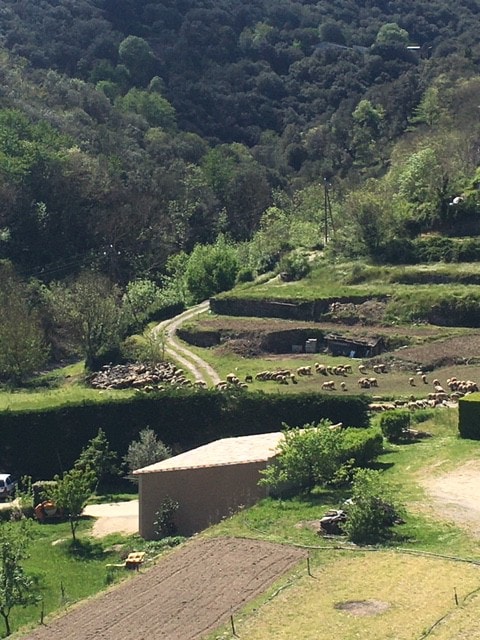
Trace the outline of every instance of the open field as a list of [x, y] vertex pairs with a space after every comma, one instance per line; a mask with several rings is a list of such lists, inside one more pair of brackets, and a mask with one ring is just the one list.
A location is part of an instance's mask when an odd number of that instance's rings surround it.
[[[446, 615], [443, 626], [450, 629], [450, 638], [456, 637], [454, 630], [458, 629], [457, 608], [455, 604], [455, 588], [463, 613], [473, 617], [480, 612], [479, 598], [465, 600], [469, 594], [480, 588], [480, 566], [457, 563], [439, 558], [415, 557], [400, 553], [380, 551], [354, 552], [339, 552], [333, 557], [324, 558], [321, 551], [310, 550], [311, 578], [305, 570], [292, 587], [282, 591], [237, 622], [236, 629], [238, 636], [245, 640], [289, 639], [316, 640], [367, 638], [371, 640], [414, 640], [421, 637], [422, 632]], [[216, 634], [211, 638], [233, 638], [226, 628], [224, 634]], [[477, 630], [473, 638], [480, 638]]]

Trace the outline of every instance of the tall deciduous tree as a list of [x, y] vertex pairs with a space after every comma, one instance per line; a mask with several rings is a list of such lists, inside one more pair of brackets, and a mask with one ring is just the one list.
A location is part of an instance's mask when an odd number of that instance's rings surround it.
[[48, 352], [37, 314], [29, 303], [26, 286], [16, 275], [8, 263], [0, 263], [0, 375], [15, 381], [21, 380], [27, 375], [35, 371], [45, 363]]
[[87, 368], [91, 367], [101, 355], [118, 346], [121, 334], [121, 323], [122, 325], [120, 298], [117, 288], [105, 277], [92, 272], [83, 272], [70, 287], [63, 283], [53, 283], [48, 294], [57, 323], [67, 327], [81, 349], [86, 361]]
[[22, 562], [26, 558], [30, 536], [29, 531], [29, 521], [23, 520], [19, 523], [4, 523], [0, 525], [0, 613], [5, 623], [7, 637], [11, 633], [10, 620], [10, 614], [15, 607], [24, 607], [35, 603], [38, 598], [36, 587], [34, 580], [26, 574]]

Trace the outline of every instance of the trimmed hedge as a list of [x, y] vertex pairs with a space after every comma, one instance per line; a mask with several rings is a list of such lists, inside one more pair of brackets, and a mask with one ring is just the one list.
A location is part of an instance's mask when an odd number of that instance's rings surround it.
[[383, 436], [379, 429], [375, 428], [364, 429], [366, 430], [347, 429], [343, 432], [342, 445], [342, 451], [345, 462], [353, 458], [355, 466], [362, 467], [366, 467], [380, 455], [383, 451]]
[[139, 394], [135, 397], [119, 401], [108, 400], [103, 403], [90, 403], [72, 404], [47, 410], [31, 411], [0, 411], [0, 431], [2, 439], [0, 454], [0, 469], [5, 469], [19, 477], [28, 473], [34, 480], [49, 478], [70, 468], [87, 442], [97, 435], [99, 426], [104, 430], [112, 450], [123, 456], [132, 440], [137, 439], [139, 431], [148, 426], [154, 430], [160, 439], [176, 453], [225, 437], [257, 434], [282, 430], [283, 422], [293, 427], [316, 422], [324, 418], [350, 426], [363, 427], [368, 426], [368, 399], [360, 396], [327, 396], [320, 394], [277, 395], [260, 392], [239, 392], [223, 393], [216, 390], [168, 390], [154, 395]]
[[473, 393], [459, 400], [459, 432], [461, 437], [476, 440], [480, 440], [480, 393]]

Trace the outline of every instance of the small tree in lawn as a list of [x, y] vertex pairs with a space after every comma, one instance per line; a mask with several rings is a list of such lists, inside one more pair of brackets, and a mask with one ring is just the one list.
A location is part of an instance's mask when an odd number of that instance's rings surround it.
[[344, 506], [347, 513], [347, 520], [343, 527], [349, 538], [353, 543], [367, 544], [376, 543], [387, 537], [390, 529], [399, 519], [399, 509], [394, 502], [380, 472], [375, 470], [367, 469], [357, 469], [352, 485], [352, 496], [350, 501]]
[[130, 473], [137, 469], [156, 463], [171, 456], [171, 450], [160, 440], [152, 429], [147, 428], [140, 431], [139, 436], [139, 440], [131, 442], [128, 448], [127, 453], [124, 459], [128, 467]]
[[63, 477], [55, 476], [56, 485], [48, 491], [48, 496], [55, 504], [58, 508], [62, 510], [69, 520], [74, 546], [76, 543], [76, 530], [78, 526], [81, 513], [91, 495], [96, 482], [96, 477], [94, 471], [89, 468], [85, 470], [75, 468], [63, 474]]
[[25, 573], [22, 562], [26, 557], [29, 541], [29, 529], [30, 521], [23, 520], [19, 523], [5, 523], [0, 526], [0, 613], [5, 623], [7, 637], [11, 632], [9, 617], [14, 607], [24, 607], [35, 603], [38, 599], [38, 595], [35, 581]]
[[109, 443], [103, 430], [99, 428], [97, 436], [91, 439], [81, 453], [74, 467], [84, 472], [90, 470], [94, 472], [96, 479], [94, 490], [96, 493], [99, 483], [109, 475], [117, 475], [119, 470], [116, 464], [118, 456], [116, 452], [110, 450]]

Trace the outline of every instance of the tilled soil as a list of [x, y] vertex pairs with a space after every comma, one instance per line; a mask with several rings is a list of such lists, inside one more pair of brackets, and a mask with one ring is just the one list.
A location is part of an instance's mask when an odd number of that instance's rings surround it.
[[304, 551], [292, 547], [252, 540], [228, 538], [192, 541], [160, 561], [157, 566], [134, 577], [102, 595], [76, 607], [24, 637], [33, 640], [157, 640], [198, 640], [228, 620], [231, 615], [264, 591], [278, 578], [306, 556]]

